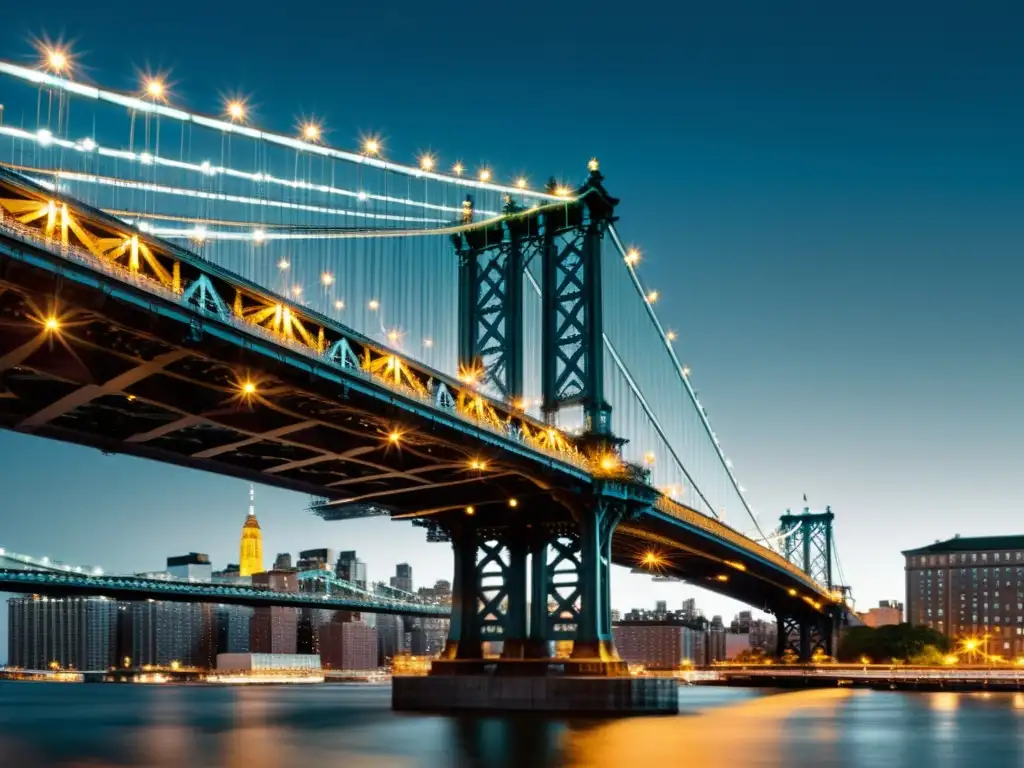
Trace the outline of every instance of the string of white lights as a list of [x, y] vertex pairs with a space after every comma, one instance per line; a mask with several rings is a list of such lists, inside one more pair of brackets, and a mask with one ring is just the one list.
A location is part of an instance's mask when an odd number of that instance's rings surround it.
[[723, 467], [744, 508], [762, 537], [764, 536], [756, 515], [747, 502], [745, 492], [735, 476], [731, 461], [725, 456], [719, 441], [689, 380], [688, 370], [680, 362], [671, 343], [669, 334], [662, 325], [652, 305], [651, 294], [645, 292], [636, 271], [636, 257], [623, 244], [613, 224], [609, 229], [613, 242], [623, 259], [636, 288], [647, 309], [649, 315], [660, 335], [691, 401], [696, 408], [707, 434], [711, 439]]
[[118, 105], [133, 111], [150, 114], [263, 141], [296, 150], [418, 178], [429, 179], [448, 184], [507, 194], [517, 194], [536, 199], [557, 200], [558, 196], [550, 193], [530, 190], [519, 186], [498, 184], [490, 181], [451, 176], [419, 167], [390, 162], [367, 153], [363, 154], [341, 150], [311, 141], [307, 141], [253, 128], [234, 122], [204, 116], [171, 107], [156, 100], [161, 94], [155, 94], [153, 99], [140, 98], [79, 83], [45, 72], [0, 60], [0, 72], [24, 81], [56, 89], [82, 97]]
[[433, 223], [445, 225], [450, 223], [445, 219], [406, 216], [394, 214], [339, 209], [292, 202], [259, 198], [156, 184], [68, 171], [46, 171], [59, 180], [63, 180], [163, 194], [273, 208], [321, 213], [326, 214], [376, 220], [384, 220], [411, 223]]
[[[362, 202], [367, 200], [439, 211], [457, 213], [461, 211], [460, 206], [449, 206], [406, 198], [402, 198], [311, 183], [306, 181], [284, 179], [268, 173], [243, 171], [223, 166], [214, 166], [208, 161], [199, 164], [170, 159], [146, 152], [139, 153], [100, 146], [91, 138], [73, 141], [56, 137], [48, 130], [32, 132], [8, 126], [0, 126], [0, 134], [23, 140], [31, 141], [43, 147], [55, 146], [84, 153], [94, 153], [101, 156], [138, 162], [142, 165], [156, 165], [199, 173], [208, 176], [223, 175], [259, 183], [263, 182], [282, 186], [297, 190], [305, 190], [357, 199]], [[496, 215], [497, 211], [482, 210], [478, 212], [485, 215]]]

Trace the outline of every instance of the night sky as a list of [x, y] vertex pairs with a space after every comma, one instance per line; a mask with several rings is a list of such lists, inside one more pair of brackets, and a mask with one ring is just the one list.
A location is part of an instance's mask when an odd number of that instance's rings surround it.
[[[412, 163], [421, 148], [493, 167], [498, 179], [563, 177], [582, 180], [589, 157], [599, 156], [611, 192], [621, 198], [619, 233], [643, 250], [642, 277], [662, 294], [658, 314], [680, 334], [676, 347], [751, 498], [767, 524], [787, 507], [832, 505], [843, 571], [861, 609], [904, 594], [901, 550], [954, 535], [1019, 534], [1019, 474], [1024, 452], [1022, 279], [1024, 179], [1024, 11], [1014, 2], [821, 4], [817, 2], [621, 3], [349, 3], [301, 5], [258, 2], [90, 3], [23, 4], [0, 25], [0, 58], [34, 64], [33, 38], [69, 41], [83, 78], [114, 89], [137, 90], [139, 70], [170, 72], [174, 104], [219, 114], [224, 92], [249, 94], [259, 125], [289, 133], [300, 114], [322, 117], [330, 144], [354, 148], [362, 132], [382, 133], [388, 157]], [[207, 551], [218, 566], [237, 561], [238, 534], [248, 505], [246, 483], [7, 433], [0, 436], [0, 547], [123, 571], [162, 568], [166, 555]], [[357, 549], [375, 578], [386, 578], [400, 560], [412, 563], [417, 585], [451, 577], [449, 548], [425, 543], [421, 530], [384, 520], [327, 524], [307, 513], [303, 496], [261, 487], [256, 495], [268, 565], [276, 552], [318, 546]], [[675, 608], [694, 588], [660, 584], [616, 570], [612, 604], [623, 609], [665, 599]], [[738, 605], [698, 594], [708, 611], [732, 613]], [[6, 656], [6, 619], [0, 629], [0, 660]]]

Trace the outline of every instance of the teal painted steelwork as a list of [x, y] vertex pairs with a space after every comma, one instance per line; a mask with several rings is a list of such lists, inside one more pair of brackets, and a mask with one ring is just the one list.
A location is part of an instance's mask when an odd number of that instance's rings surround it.
[[379, 596], [343, 597], [312, 592], [278, 592], [253, 586], [213, 583], [199, 583], [121, 576], [103, 576], [47, 571], [0, 569], [0, 591], [41, 594], [106, 596], [128, 600], [164, 600], [180, 602], [208, 602], [257, 606], [285, 606], [431, 617], [447, 617], [450, 611], [446, 606], [425, 604]]

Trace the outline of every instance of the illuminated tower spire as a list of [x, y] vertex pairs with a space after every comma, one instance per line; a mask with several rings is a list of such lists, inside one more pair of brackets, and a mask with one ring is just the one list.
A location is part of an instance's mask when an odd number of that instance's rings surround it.
[[262, 533], [258, 522], [255, 516], [254, 495], [254, 487], [250, 484], [249, 499], [250, 503], [248, 515], [243, 526], [240, 547], [240, 576], [247, 576], [264, 571], [262, 553]]

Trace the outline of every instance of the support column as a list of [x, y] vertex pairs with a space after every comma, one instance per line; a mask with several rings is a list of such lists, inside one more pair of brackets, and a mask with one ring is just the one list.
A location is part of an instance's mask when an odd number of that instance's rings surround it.
[[788, 625], [786, 620], [781, 613], [776, 613], [777, 629], [776, 654], [776, 658], [781, 661], [788, 647]]
[[548, 607], [550, 587], [550, 574], [547, 565], [549, 550], [549, 543], [546, 535], [540, 534], [531, 543], [530, 551], [531, 557], [531, 570], [529, 638], [526, 648], [525, 658], [551, 658], [553, 654], [553, 646], [548, 631]]
[[526, 543], [521, 537], [513, 537], [507, 545], [509, 556], [509, 565], [506, 575], [507, 607], [502, 659], [525, 659], [528, 641], [527, 628], [527, 606], [526, 559], [528, 548]]
[[806, 663], [810, 661], [812, 657], [811, 632], [811, 626], [810, 621], [805, 618], [800, 621], [799, 626], [799, 659], [801, 663]]
[[611, 631], [610, 606], [607, 600], [606, 582], [610, 565], [610, 545], [611, 535], [621, 513], [616, 507], [600, 500], [593, 508], [584, 512], [578, 521], [580, 533], [580, 568], [579, 577], [580, 605], [576, 638], [572, 654], [574, 660], [609, 662], [621, 661], [615, 648]]
[[[479, 587], [479, 581], [476, 567], [477, 547], [477, 538], [475, 528], [467, 527], [452, 535], [455, 562], [454, 566], [451, 628], [445, 658], [466, 659], [482, 659], [482, 645], [477, 610]], [[454, 655], [447, 655], [453, 645]], [[457, 634], [453, 644], [453, 632]]]

